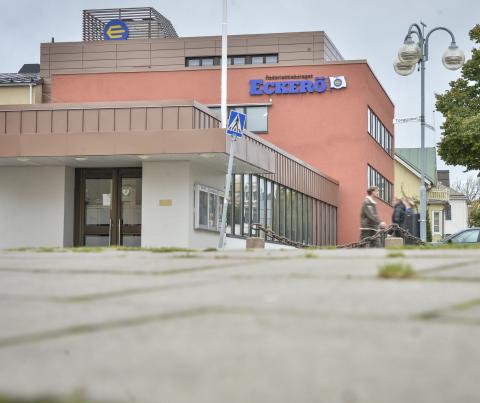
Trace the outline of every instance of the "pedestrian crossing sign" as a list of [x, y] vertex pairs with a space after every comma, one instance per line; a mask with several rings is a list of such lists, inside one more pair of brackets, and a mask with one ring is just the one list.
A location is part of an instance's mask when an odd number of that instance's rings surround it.
[[228, 121], [226, 133], [231, 136], [242, 137], [246, 122], [246, 115], [237, 111], [233, 110], [230, 113]]

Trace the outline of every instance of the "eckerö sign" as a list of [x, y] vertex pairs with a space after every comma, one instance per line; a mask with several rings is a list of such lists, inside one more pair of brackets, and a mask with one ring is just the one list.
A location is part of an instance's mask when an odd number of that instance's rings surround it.
[[250, 95], [256, 95], [287, 94], [310, 93], [316, 92], [321, 94], [327, 90], [327, 78], [330, 91], [335, 89], [338, 90], [347, 87], [345, 76], [337, 76], [335, 77], [317, 77], [312, 80], [271, 81], [264, 82], [264, 80], [250, 80]]

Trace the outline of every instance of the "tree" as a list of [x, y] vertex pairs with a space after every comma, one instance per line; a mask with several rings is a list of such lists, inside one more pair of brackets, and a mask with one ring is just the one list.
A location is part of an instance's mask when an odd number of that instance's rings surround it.
[[[463, 165], [469, 170], [480, 170], [480, 49], [474, 48], [472, 52], [472, 58], [463, 65], [462, 72], [462, 77], [450, 83], [450, 89], [445, 93], [437, 96], [436, 108], [445, 116], [445, 122], [442, 126], [442, 138], [438, 145], [438, 153], [447, 164], [454, 165]], [[480, 25], [476, 25], [470, 32], [470, 39], [480, 45]]]
[[480, 199], [480, 178], [475, 177], [470, 175], [465, 181], [458, 180], [453, 183], [451, 187], [455, 190], [465, 195], [469, 204], [475, 201]]
[[480, 200], [476, 200], [472, 205], [469, 216], [469, 225], [473, 227], [480, 227]]

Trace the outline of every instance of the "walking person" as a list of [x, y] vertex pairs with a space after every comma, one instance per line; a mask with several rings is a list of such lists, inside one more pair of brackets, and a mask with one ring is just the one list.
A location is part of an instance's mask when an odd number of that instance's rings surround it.
[[[361, 240], [376, 234], [379, 228], [385, 226], [385, 223], [380, 221], [377, 211], [375, 197], [377, 197], [378, 187], [374, 186], [367, 189], [367, 195], [362, 205], [360, 216], [361, 220], [361, 232], [360, 236]], [[368, 246], [371, 247], [381, 247], [380, 238], [375, 239], [377, 240], [369, 241]]]
[[[392, 223], [397, 224], [399, 227], [404, 228], [406, 213], [406, 205], [403, 199], [401, 198], [395, 198], [395, 202], [394, 209], [392, 216]], [[396, 237], [400, 237], [401, 233], [397, 228], [394, 232], [394, 236]]]

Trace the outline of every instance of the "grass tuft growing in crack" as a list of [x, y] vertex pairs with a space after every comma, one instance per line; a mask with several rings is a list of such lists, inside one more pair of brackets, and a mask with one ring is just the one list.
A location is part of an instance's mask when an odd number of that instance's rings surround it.
[[415, 273], [413, 269], [410, 264], [404, 263], [388, 263], [379, 267], [379, 270], [377, 275], [379, 278], [390, 279], [405, 279], [414, 277]]

